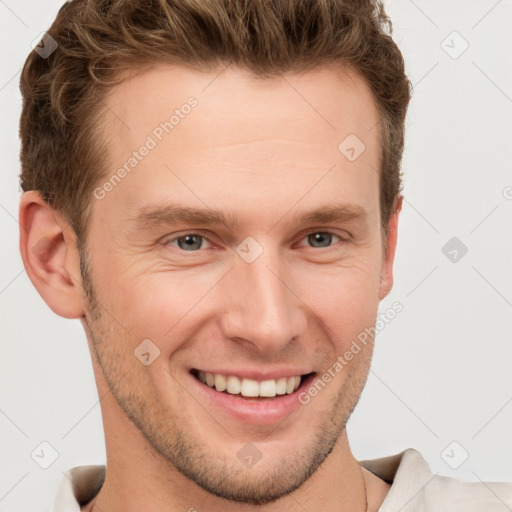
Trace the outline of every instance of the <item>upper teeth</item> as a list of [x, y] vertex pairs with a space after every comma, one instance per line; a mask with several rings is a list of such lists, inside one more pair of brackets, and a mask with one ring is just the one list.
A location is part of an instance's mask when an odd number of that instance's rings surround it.
[[231, 394], [240, 394], [247, 397], [273, 397], [277, 395], [291, 394], [299, 387], [301, 380], [301, 376], [284, 377], [262, 381], [258, 381], [245, 378], [241, 379], [235, 376], [229, 375], [215, 374], [199, 371], [198, 376], [199, 380], [204, 383], [220, 392], [225, 391]]

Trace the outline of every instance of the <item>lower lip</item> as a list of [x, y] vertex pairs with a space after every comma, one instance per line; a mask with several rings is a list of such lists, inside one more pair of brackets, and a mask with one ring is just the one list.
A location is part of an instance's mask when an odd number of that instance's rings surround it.
[[293, 393], [286, 395], [278, 395], [274, 398], [265, 398], [245, 399], [240, 396], [218, 391], [204, 384], [191, 374], [189, 374], [200, 394], [209, 403], [220, 409], [238, 422], [242, 423], [253, 424], [269, 425], [281, 422], [302, 406], [298, 398], [300, 393], [309, 386], [310, 382], [314, 379], [315, 374], [309, 375]]

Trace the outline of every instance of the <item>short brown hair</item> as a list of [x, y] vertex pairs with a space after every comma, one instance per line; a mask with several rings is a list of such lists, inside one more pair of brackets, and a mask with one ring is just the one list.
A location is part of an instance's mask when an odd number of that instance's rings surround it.
[[94, 186], [107, 172], [106, 147], [98, 135], [98, 122], [105, 106], [102, 99], [107, 91], [128, 76], [156, 63], [174, 63], [205, 70], [221, 65], [232, 64], [245, 68], [262, 77], [275, 77], [287, 72], [303, 71], [327, 64], [338, 64], [354, 70], [365, 79], [374, 96], [379, 117], [381, 151], [380, 174], [380, 205], [382, 226], [385, 233], [401, 186], [400, 166], [404, 142], [404, 123], [411, 92], [410, 83], [405, 74], [402, 54], [391, 37], [391, 23], [379, 0], [73, 0], [62, 7], [48, 32], [58, 46], [46, 59], [33, 50], [27, 58], [20, 80], [23, 104], [20, 126], [22, 171], [20, 175], [22, 190], [39, 190], [46, 202], [63, 214], [83, 243], [87, 233], [88, 211]]

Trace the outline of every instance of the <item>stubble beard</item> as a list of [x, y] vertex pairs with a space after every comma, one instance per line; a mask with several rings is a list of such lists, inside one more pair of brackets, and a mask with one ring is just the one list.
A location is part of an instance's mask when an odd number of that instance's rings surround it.
[[[270, 462], [265, 461], [265, 442], [255, 442], [262, 452], [262, 459], [253, 467], [247, 468], [238, 460], [236, 450], [231, 457], [215, 451], [214, 447], [206, 445], [207, 433], [187, 431], [185, 419], [169, 404], [154, 399], [156, 394], [149, 389], [144, 395], [144, 386], [137, 385], [133, 379], [125, 379], [135, 358], [121, 357], [114, 342], [127, 337], [126, 333], [113, 319], [109, 321], [98, 299], [92, 282], [89, 261], [85, 253], [81, 252], [80, 256], [86, 313], [83, 323], [91, 350], [117, 403], [126, 416], [137, 428], [153, 450], [169, 468], [170, 476], [176, 470], [206, 491], [220, 498], [247, 505], [264, 505], [275, 501], [295, 491], [314, 474], [331, 453], [346, 427], [347, 422], [358, 401], [366, 382], [372, 357], [373, 345], [368, 344], [361, 353], [362, 357], [353, 360], [348, 370], [349, 374], [328, 411], [317, 412], [316, 432], [308, 447], [298, 453], [292, 448], [286, 457]], [[310, 403], [314, 405], [314, 398]]]

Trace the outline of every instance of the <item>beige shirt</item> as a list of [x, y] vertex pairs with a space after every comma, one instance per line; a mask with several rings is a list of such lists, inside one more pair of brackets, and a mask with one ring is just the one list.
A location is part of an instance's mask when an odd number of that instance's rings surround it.
[[[378, 512], [501, 512], [512, 511], [512, 483], [463, 482], [453, 478], [433, 474], [422, 456], [415, 449], [408, 449], [399, 454], [379, 459], [360, 461], [360, 465], [392, 485], [386, 497], [380, 507]], [[80, 512], [80, 508], [95, 497], [102, 485], [105, 477], [105, 465], [75, 467], [66, 472], [60, 483], [53, 507], [53, 512]]]

